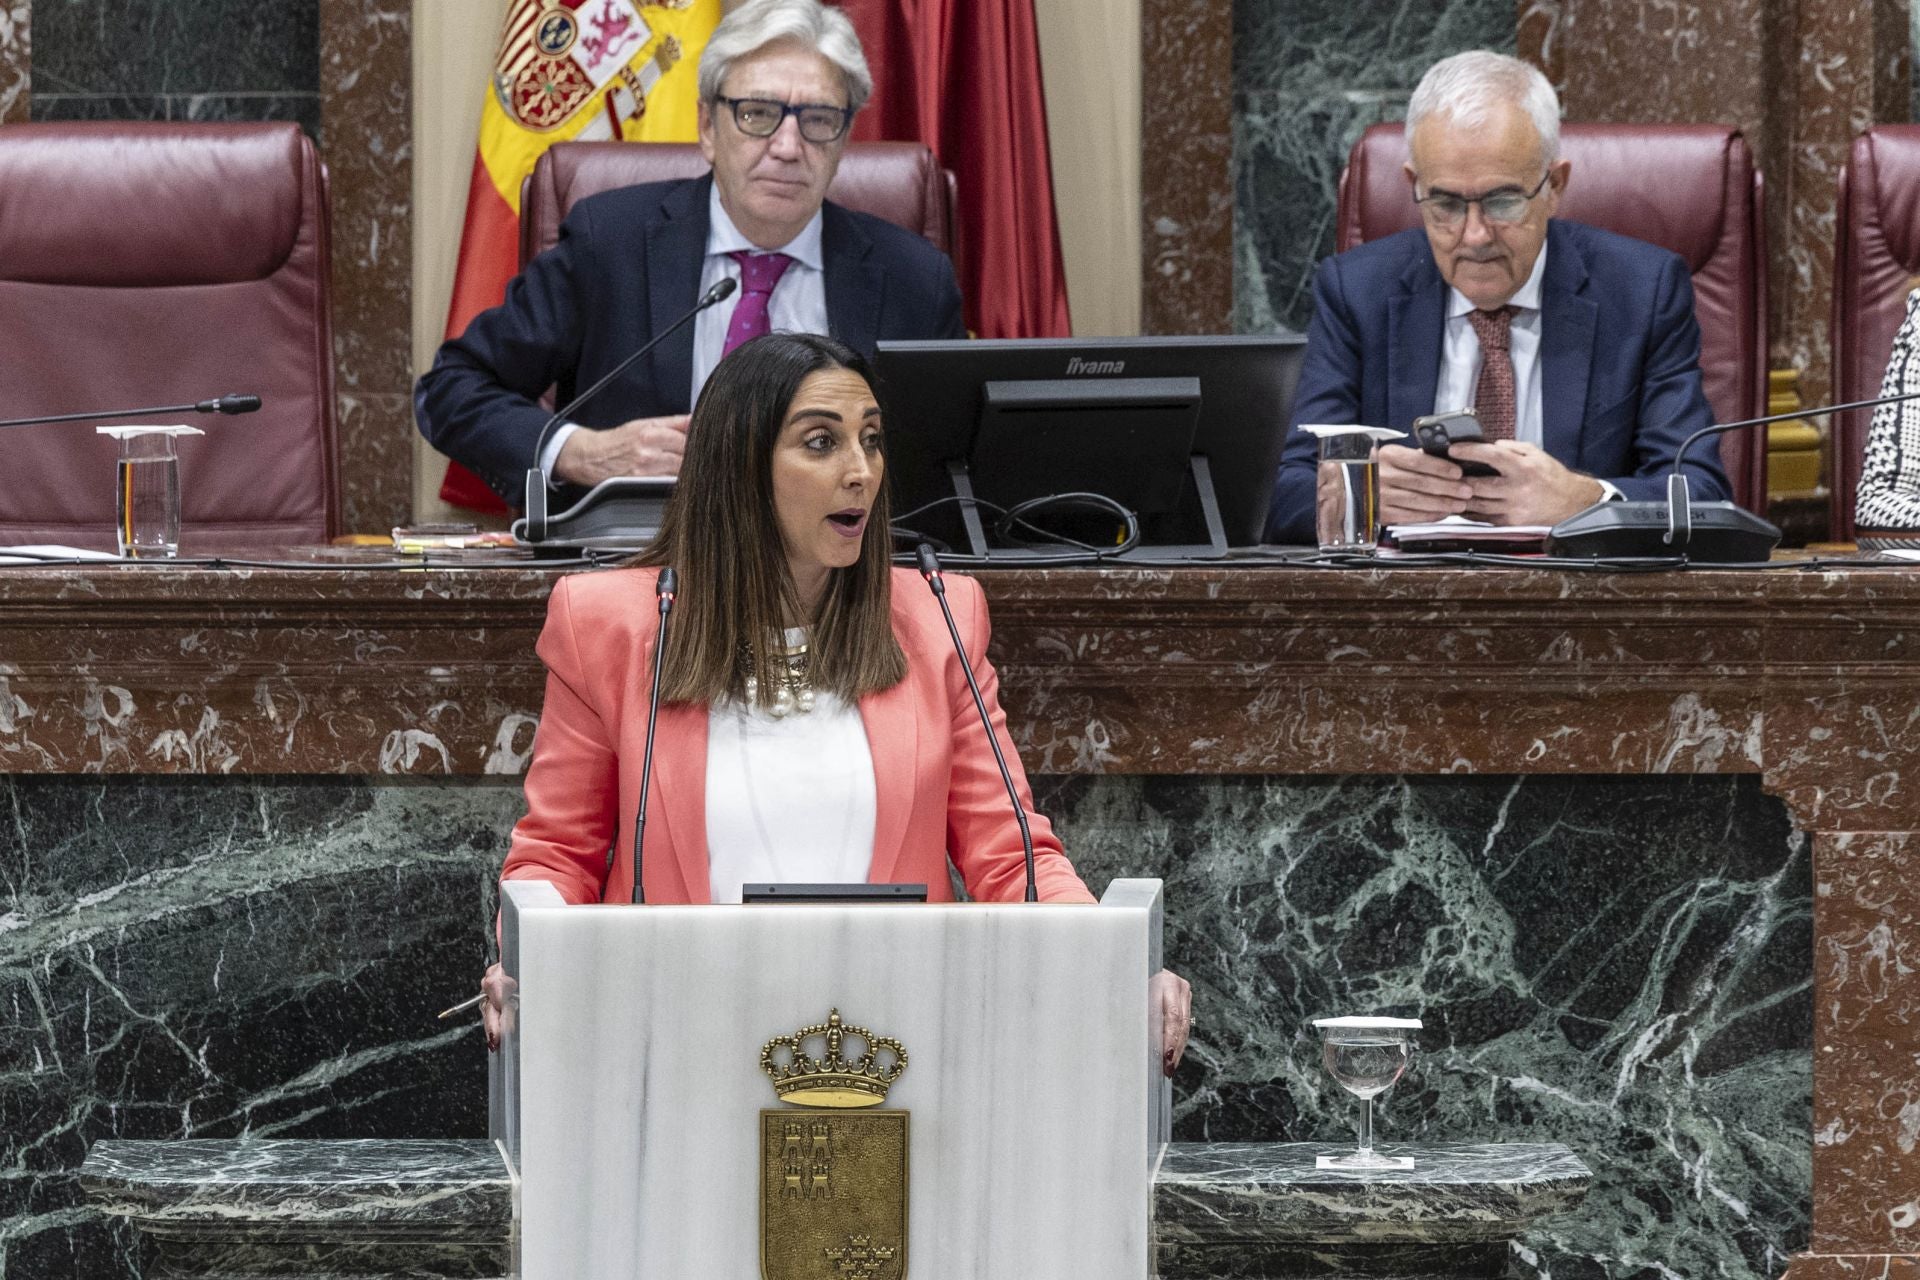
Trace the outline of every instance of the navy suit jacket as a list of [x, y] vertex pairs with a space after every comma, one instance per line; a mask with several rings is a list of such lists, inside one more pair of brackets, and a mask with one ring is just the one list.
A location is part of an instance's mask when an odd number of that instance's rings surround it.
[[[515, 507], [524, 499], [524, 473], [534, 465], [534, 441], [551, 412], [537, 402], [550, 387], [563, 406], [696, 304], [708, 236], [710, 177], [622, 188], [583, 199], [569, 212], [555, 247], [532, 260], [510, 284], [503, 304], [477, 316], [462, 335], [445, 343], [415, 389], [418, 428], [433, 445], [475, 473]], [[822, 250], [827, 308], [833, 336], [872, 359], [879, 340], [965, 337], [961, 299], [950, 260], [925, 239], [883, 220], [827, 203], [823, 207]], [[613, 426], [638, 417], [689, 413], [695, 325], [689, 323], [569, 417], [587, 428]]]
[[[1678, 255], [1644, 242], [1557, 218], [1549, 223], [1541, 296], [1542, 447], [1560, 463], [1616, 485], [1628, 500], [1664, 498], [1666, 475], [1685, 436], [1714, 422], [1699, 370], [1700, 340], [1689, 273]], [[1423, 230], [1416, 227], [1322, 261], [1313, 284], [1315, 311], [1267, 529], [1270, 542], [1313, 543], [1317, 441], [1297, 428], [1303, 423], [1362, 424], [1410, 432], [1412, 420], [1435, 411], [1448, 293]], [[1717, 437], [1692, 447], [1685, 468], [1696, 500], [1728, 499], [1732, 492], [1719, 463]]]

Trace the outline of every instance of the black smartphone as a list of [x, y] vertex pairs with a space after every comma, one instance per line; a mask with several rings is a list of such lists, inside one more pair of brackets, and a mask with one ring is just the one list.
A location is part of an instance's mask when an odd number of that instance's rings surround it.
[[1497, 469], [1486, 463], [1452, 458], [1449, 453], [1450, 444], [1466, 442], [1481, 442], [1483, 437], [1475, 410], [1470, 407], [1459, 410], [1417, 418], [1413, 424], [1414, 433], [1421, 449], [1428, 454], [1445, 458], [1461, 468], [1463, 475], [1469, 477], [1487, 477], [1500, 475]]

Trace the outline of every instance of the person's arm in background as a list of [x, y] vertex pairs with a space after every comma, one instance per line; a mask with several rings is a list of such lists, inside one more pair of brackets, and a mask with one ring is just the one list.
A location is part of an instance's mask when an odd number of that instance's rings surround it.
[[461, 335], [445, 342], [415, 388], [416, 421], [423, 435], [437, 449], [469, 469], [517, 505], [524, 473], [535, 465], [534, 442], [551, 412], [537, 403], [548, 388], [566, 382], [580, 355], [584, 276], [590, 268], [574, 219], [569, 218], [555, 247], [535, 258], [510, 282], [503, 304], [478, 314]]
[[418, 429], [433, 446], [480, 477], [512, 506], [521, 505], [526, 472], [539, 464], [550, 472], [550, 482], [588, 486], [618, 475], [675, 475], [679, 466], [687, 420], [686, 415], [651, 416], [596, 430], [562, 424], [548, 437], [547, 458], [536, 459], [533, 447], [551, 412], [538, 401], [553, 386], [565, 397], [584, 389], [574, 384], [585, 329], [596, 314], [595, 284], [602, 276], [591, 255], [593, 206], [585, 204], [568, 216], [555, 246], [532, 260], [510, 284], [503, 304], [478, 314], [461, 335], [445, 342], [414, 390]]
[[1351, 424], [1360, 423], [1362, 359], [1358, 330], [1343, 291], [1338, 257], [1330, 257], [1320, 263], [1312, 283], [1313, 312], [1308, 331], [1308, 341], [1269, 514], [1266, 537], [1272, 543], [1311, 545], [1316, 542], [1314, 510], [1319, 442], [1298, 428], [1300, 423]]
[[[1855, 523], [1862, 530], [1920, 530], [1920, 400], [1876, 407], [1868, 434], [1857, 495]], [[1920, 392], [1920, 291], [1909, 295], [1906, 314], [1894, 340], [1880, 394], [1888, 396]]]
[[[1665, 500], [1672, 464], [1686, 438], [1716, 421], [1706, 397], [1700, 365], [1701, 340], [1691, 281], [1683, 259], [1667, 254], [1662, 267], [1644, 365], [1634, 449], [1637, 465], [1631, 475], [1596, 477], [1614, 485], [1627, 500]], [[1694, 501], [1729, 500], [1733, 492], [1720, 463], [1717, 437], [1697, 442], [1688, 452], [1684, 468]]]

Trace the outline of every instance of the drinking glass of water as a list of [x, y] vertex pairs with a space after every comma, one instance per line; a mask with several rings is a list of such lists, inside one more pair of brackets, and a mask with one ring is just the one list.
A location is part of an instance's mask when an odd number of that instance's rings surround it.
[[1340, 1017], [1315, 1020], [1322, 1037], [1322, 1060], [1327, 1071], [1341, 1086], [1364, 1101], [1357, 1151], [1345, 1156], [1318, 1156], [1317, 1168], [1375, 1170], [1414, 1168], [1413, 1157], [1380, 1155], [1373, 1150], [1372, 1099], [1392, 1086], [1403, 1074], [1411, 1058], [1412, 1032], [1421, 1029], [1420, 1020], [1388, 1017]]
[[1322, 552], [1373, 552], [1379, 537], [1377, 447], [1381, 440], [1404, 438], [1404, 432], [1358, 425], [1303, 424], [1301, 429], [1319, 439], [1315, 506], [1317, 543]]
[[175, 443], [178, 436], [204, 434], [198, 428], [182, 425], [130, 425], [98, 427], [97, 432], [117, 438], [120, 448], [115, 482], [116, 534], [120, 556], [132, 558], [172, 558], [177, 556], [181, 513], [179, 469]]

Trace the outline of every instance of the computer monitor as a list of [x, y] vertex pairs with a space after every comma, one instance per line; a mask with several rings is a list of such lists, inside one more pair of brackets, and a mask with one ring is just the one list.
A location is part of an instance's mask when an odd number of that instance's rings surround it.
[[[1265, 335], [1068, 339], [899, 341], [879, 343], [877, 367], [887, 419], [887, 466], [896, 517], [956, 495], [1002, 508], [1045, 495], [1070, 492], [1103, 493], [1139, 515], [1142, 535], [1134, 556], [1210, 555], [1261, 542], [1304, 351], [1302, 337]], [[992, 515], [979, 516], [971, 503], [949, 501], [901, 522], [953, 549], [997, 560], [1060, 554], [1061, 546], [1025, 548], [994, 538]], [[1110, 544], [1119, 523], [1110, 516], [1082, 510], [1066, 517], [1074, 535]]]

